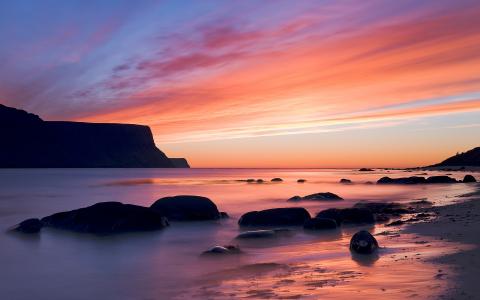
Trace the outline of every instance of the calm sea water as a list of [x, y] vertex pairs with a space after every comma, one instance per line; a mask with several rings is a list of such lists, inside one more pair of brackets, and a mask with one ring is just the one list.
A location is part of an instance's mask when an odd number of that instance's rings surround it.
[[[471, 192], [473, 187], [465, 184], [410, 186], [384, 186], [364, 184], [386, 175], [393, 177], [414, 175], [401, 171], [359, 172], [355, 170], [275, 169], [54, 169], [9, 170], [0, 170], [0, 226], [3, 230], [27, 218], [44, 216], [57, 212], [86, 206], [103, 201], [118, 201], [148, 206], [160, 197], [183, 194], [203, 195], [211, 198], [221, 210], [229, 213], [230, 219], [210, 222], [176, 223], [163, 231], [102, 237], [45, 229], [37, 236], [26, 237], [4, 233], [0, 233], [0, 299], [166, 299], [305, 298], [340, 299], [347, 296], [352, 299], [371, 299], [373, 295], [394, 299], [435, 297], [449, 282], [434, 280], [438, 268], [427, 261], [429, 257], [454, 249], [459, 246], [408, 234], [378, 236], [379, 242], [385, 247], [376, 258], [370, 261], [359, 261], [352, 258], [348, 250], [350, 236], [360, 227], [348, 227], [332, 232], [308, 233], [297, 227], [290, 236], [260, 241], [238, 241], [233, 238], [241, 231], [237, 225], [238, 218], [245, 212], [267, 208], [297, 206], [306, 207], [312, 215], [326, 207], [348, 207], [359, 201], [390, 201], [405, 202], [426, 198], [440, 206], [457, 200], [456, 195]], [[342, 202], [286, 203], [291, 196], [329, 191], [346, 198]], [[213, 245], [238, 244], [245, 253], [237, 256], [209, 258], [199, 255]], [[268, 181], [274, 177], [283, 177], [284, 183], [249, 184], [237, 180], [251, 178], [262, 178]], [[351, 179], [355, 184], [345, 186], [337, 182], [342, 178]], [[381, 224], [367, 229], [375, 233], [386, 230]], [[306, 183], [300, 184], [295, 181], [300, 178], [308, 179]], [[453, 177], [462, 178], [464, 173], [454, 173]], [[429, 171], [429, 175], [443, 174]]]

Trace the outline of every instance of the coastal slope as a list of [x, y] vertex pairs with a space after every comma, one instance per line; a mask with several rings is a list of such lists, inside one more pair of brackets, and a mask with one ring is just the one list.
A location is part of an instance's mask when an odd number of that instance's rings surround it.
[[0, 168], [141, 168], [148, 167], [169, 168], [175, 167], [173, 162], [161, 151], [155, 145], [149, 126], [126, 124], [110, 124], [55, 121], [44, 121], [39, 116], [20, 110], [0, 105], [0, 138], [2, 142], [0, 149]]
[[458, 153], [455, 155], [446, 159], [440, 163], [432, 166], [433, 167], [467, 167], [469, 166], [480, 167], [480, 147], [477, 147], [462, 153]]

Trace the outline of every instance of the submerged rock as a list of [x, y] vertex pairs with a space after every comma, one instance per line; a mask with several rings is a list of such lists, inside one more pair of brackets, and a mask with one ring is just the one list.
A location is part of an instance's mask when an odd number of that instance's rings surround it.
[[221, 246], [217, 245], [203, 252], [203, 254], [209, 255], [212, 254], [212, 255], [219, 254], [237, 254], [241, 253], [241, 252], [240, 248], [236, 246], [230, 245]]
[[247, 179], [246, 182], [249, 183], [253, 183], [257, 180], [253, 179], [249, 178], [251, 179]]
[[298, 178], [297, 183], [304, 183], [308, 180], [304, 179], [299, 179]]
[[311, 218], [304, 223], [304, 227], [305, 229], [314, 230], [335, 229], [337, 228], [337, 223], [334, 219], [324, 218]]
[[283, 182], [283, 179], [279, 178], [275, 178], [271, 179], [271, 182]]
[[378, 214], [399, 215], [409, 213], [413, 212], [412, 211], [406, 208], [403, 204], [392, 202], [360, 202], [355, 204], [353, 207], [356, 208], [361, 208], [370, 210], [373, 214]]
[[339, 224], [370, 224], [375, 223], [375, 217], [373, 213], [369, 209], [361, 208], [346, 208], [342, 209], [334, 208], [330, 208], [332, 209], [327, 209], [320, 212], [316, 216], [316, 218], [326, 218], [335, 220]]
[[180, 196], [167, 197], [161, 198], [151, 205], [151, 208], [170, 220], [181, 221], [191, 221], [214, 220], [219, 219], [221, 215], [215, 203], [208, 198], [200, 196], [188, 195], [178, 195]]
[[465, 175], [464, 179], [463, 180], [464, 183], [474, 183], [478, 181], [471, 175]]
[[371, 254], [375, 252], [378, 248], [379, 246], [377, 240], [367, 231], [363, 230], [354, 234], [350, 242], [350, 250], [356, 253], [361, 254]]
[[220, 212], [220, 218], [225, 219], [231, 217], [227, 214], [229, 213], [224, 212]]
[[262, 179], [258, 179], [257, 178], [256, 183], [260, 183], [258, 184], [264, 183], [264, 180]]
[[36, 218], [32, 218], [23, 221], [15, 226], [10, 230], [25, 233], [38, 233], [41, 229], [43, 227], [43, 223], [38, 219]]
[[358, 170], [362, 172], [366, 172], [375, 171], [373, 169], [367, 168], [362, 168]]
[[249, 239], [264, 238], [268, 238], [275, 237], [279, 235], [288, 235], [292, 233], [293, 232], [289, 229], [283, 228], [275, 228], [277, 229], [265, 230], [258, 230], [246, 231], [241, 233], [237, 235], [236, 239]]
[[162, 215], [156, 211], [150, 208], [117, 202], [101, 202], [88, 207], [78, 209], [54, 214], [43, 218], [41, 221], [45, 226], [74, 231], [102, 234], [116, 233], [136, 231], [148, 231], [161, 229], [169, 225], [167, 219]]
[[342, 178], [339, 182], [343, 184], [351, 184], [352, 182], [350, 179]]
[[323, 192], [325, 193], [317, 193], [305, 196], [304, 197], [298, 196], [291, 197], [288, 201], [300, 201], [304, 200], [313, 201], [331, 201], [344, 200], [341, 197], [333, 193], [327, 192]]
[[298, 226], [303, 225], [306, 220], [310, 219], [310, 215], [306, 209], [298, 207], [292, 208], [278, 208], [270, 209], [259, 211], [253, 211], [243, 214], [237, 223], [241, 226]]

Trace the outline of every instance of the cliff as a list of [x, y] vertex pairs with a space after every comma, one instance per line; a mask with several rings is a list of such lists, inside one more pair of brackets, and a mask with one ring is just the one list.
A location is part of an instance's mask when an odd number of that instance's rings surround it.
[[172, 161], [161, 151], [155, 146], [150, 128], [148, 126], [124, 124], [110, 124], [52, 121], [44, 121], [38, 116], [19, 110], [0, 105], [0, 137], [1, 141], [0, 154], [0, 167], [5, 168], [111, 168], [174, 167]]
[[170, 158], [171, 161], [175, 168], [190, 168], [190, 167], [187, 160], [184, 158]]
[[479, 166], [480, 168], [480, 147], [477, 147], [463, 153], [459, 153], [454, 156], [450, 157], [438, 164], [434, 165], [435, 167], [442, 166]]

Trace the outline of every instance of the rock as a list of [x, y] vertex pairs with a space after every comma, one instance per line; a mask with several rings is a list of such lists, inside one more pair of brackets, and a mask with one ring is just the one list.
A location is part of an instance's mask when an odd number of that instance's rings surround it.
[[356, 208], [361, 208], [370, 210], [372, 213], [376, 214], [399, 215], [409, 213], [413, 212], [412, 211], [406, 208], [403, 204], [392, 202], [388, 203], [380, 202], [360, 202], [355, 204], [353, 207]]
[[365, 181], [365, 184], [370, 185], [375, 184], [371, 181], [367, 181], [366, 183]]
[[178, 195], [180, 196], [165, 197], [158, 200], [150, 206], [151, 208], [170, 220], [179, 221], [193, 221], [214, 220], [219, 219], [221, 215], [215, 203], [208, 198], [200, 196], [188, 195]]
[[413, 207], [420, 208], [431, 207], [433, 204], [434, 203], [425, 199], [420, 199], [422, 200], [413, 201], [409, 202], [409, 204], [415, 206]]
[[337, 228], [337, 223], [334, 219], [322, 218], [311, 218], [304, 223], [304, 227], [305, 229], [314, 230], [335, 229]]
[[41, 221], [45, 226], [74, 231], [101, 234], [119, 233], [124, 232], [157, 230], [168, 226], [168, 220], [156, 211], [150, 208], [117, 202], [101, 202], [88, 207], [58, 213], [45, 217]]
[[219, 246], [217, 245], [203, 252], [203, 254], [208, 254], [206, 255], [215, 254], [237, 254], [241, 253], [241, 251], [239, 247], [231, 245]]
[[465, 175], [464, 179], [463, 180], [464, 183], [474, 183], [478, 181], [471, 175]]
[[367, 168], [362, 168], [358, 170], [361, 172], [366, 172], [375, 171], [373, 169]]
[[334, 193], [326, 192], [324, 193], [317, 193], [305, 196], [304, 197], [298, 196], [291, 197], [288, 201], [300, 201], [304, 200], [313, 201], [335, 201], [342, 200], [344, 199]]
[[306, 181], [306, 179], [299, 179], [298, 178], [297, 183], [305, 183]]
[[248, 231], [240, 233], [236, 238], [239, 239], [262, 238], [265, 238], [274, 237], [276, 233], [275, 232], [274, 230], [255, 230], [253, 231]]
[[225, 219], [231, 217], [225, 212], [220, 212], [220, 218]]
[[363, 208], [346, 208], [342, 209], [333, 208], [327, 209], [320, 212], [316, 215], [316, 218], [326, 218], [333, 219], [339, 224], [370, 224], [375, 223], [375, 219], [374, 215], [370, 210]]
[[39, 219], [35, 218], [31, 218], [23, 221], [15, 226], [10, 230], [25, 233], [37, 233], [40, 231], [43, 226], [43, 224]]
[[367, 231], [363, 230], [354, 234], [350, 242], [350, 250], [356, 253], [361, 254], [371, 254], [375, 252], [378, 248], [379, 246], [377, 240]]
[[271, 182], [283, 182], [283, 179], [279, 178], [275, 178], [271, 179]]
[[264, 183], [264, 180], [262, 179], [258, 179], [257, 178], [256, 183], [260, 183], [258, 184]]
[[246, 182], [249, 183], [253, 183], [257, 181], [254, 179], [247, 179]]
[[310, 219], [310, 215], [306, 209], [298, 207], [292, 208], [278, 208], [270, 209], [259, 211], [252, 211], [242, 215], [238, 222], [239, 226], [299, 226], [304, 224], [306, 220]]
[[412, 177], [395, 178], [391, 178], [386, 176], [387, 177], [383, 177], [377, 181], [377, 184], [422, 184], [426, 183], [426, 179], [423, 177], [412, 176]]
[[458, 181], [455, 179], [448, 176], [431, 176], [426, 179], [426, 183], [433, 184], [453, 183], [457, 183]]
[[170, 158], [170, 160], [175, 168], [190, 168], [188, 161], [184, 158]]
[[342, 178], [339, 182], [343, 184], [351, 184], [352, 182], [352, 181], [348, 179]]

